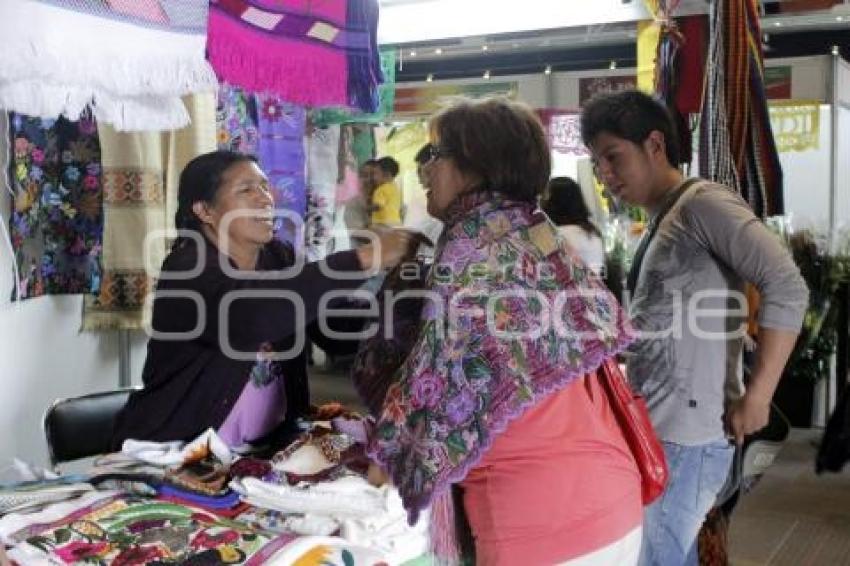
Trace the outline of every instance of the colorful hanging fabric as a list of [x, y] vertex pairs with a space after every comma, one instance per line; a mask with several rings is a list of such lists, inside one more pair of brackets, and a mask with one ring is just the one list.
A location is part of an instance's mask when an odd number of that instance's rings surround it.
[[550, 109], [537, 111], [547, 133], [550, 148], [555, 152], [562, 154], [574, 156], [588, 156], [589, 153], [580, 135], [579, 112]]
[[99, 262], [102, 249], [103, 223], [100, 148], [95, 120], [89, 115], [76, 122], [35, 118], [11, 113], [9, 117], [12, 149], [11, 177], [14, 202], [10, 219], [10, 231], [19, 278], [13, 290], [13, 298], [22, 299], [49, 294], [93, 293], [99, 290], [101, 276]]
[[338, 156], [338, 175], [335, 199], [338, 204], [344, 204], [352, 199], [360, 197], [359, 178], [358, 170], [359, 166], [358, 161], [353, 148], [355, 132], [353, 125], [349, 124], [342, 124], [340, 130], [340, 136]]
[[393, 111], [395, 96], [395, 77], [396, 49], [391, 47], [380, 48], [380, 60], [384, 81], [379, 87], [379, 108], [373, 113], [367, 113], [354, 111], [343, 108], [331, 108], [317, 109], [310, 113], [311, 122], [319, 126], [328, 125], [336, 123], [342, 124], [355, 122], [360, 123], [377, 123], [385, 120]]
[[338, 158], [338, 165], [339, 171], [336, 198], [337, 203], [343, 203], [359, 195], [359, 169], [362, 164], [375, 157], [374, 126], [367, 124], [348, 123], [341, 126], [340, 133], [340, 148]]
[[36, 524], [14, 533], [10, 537], [16, 544], [9, 552], [9, 557], [21, 564], [72, 564], [87, 563], [124, 565], [162, 563], [197, 564], [237, 564], [253, 566], [265, 563], [297, 537], [290, 535], [280, 535], [252, 528], [244, 524], [219, 517], [201, 508], [187, 505], [121, 495], [100, 500], [80, 509], [61, 519], [45, 524]]
[[153, 280], [166, 254], [167, 244], [165, 237], [154, 239], [145, 251], [146, 236], [156, 231], [164, 235], [169, 225], [165, 206], [163, 149], [162, 136], [154, 132], [136, 133], [119, 132], [103, 124], [99, 129], [103, 170], [104, 239], [102, 260], [103, 277], [99, 295], [86, 297], [83, 321], [83, 330], [140, 329], [143, 323], [143, 308], [146, 296], [153, 287]]
[[275, 96], [269, 95], [256, 96], [256, 105], [258, 113], [258, 142], [257, 149], [260, 166], [268, 177], [273, 191], [276, 208], [291, 212], [295, 218], [279, 218], [275, 232], [278, 239], [299, 245], [304, 235], [299, 229], [307, 208], [304, 140], [306, 121], [306, 113], [304, 108], [283, 102]]
[[3, 3], [3, 16], [0, 20], [0, 107], [36, 117], [54, 118], [62, 115], [75, 120], [90, 106], [99, 123], [109, 123], [119, 130], [164, 130], [182, 127], [190, 120], [179, 96], [196, 92], [213, 91], [216, 87], [215, 75], [204, 57], [207, 0], [137, 0], [133, 1], [16, 0]]
[[338, 174], [338, 155], [340, 140], [340, 125], [333, 125], [322, 128], [316, 127], [309, 132], [307, 143], [308, 152], [307, 165], [307, 209], [304, 221], [307, 258], [312, 261], [322, 259], [331, 251], [330, 246], [332, 240], [335, 221], [335, 200]]
[[252, 92], [270, 93], [295, 104], [314, 106], [346, 106], [374, 113], [379, 106], [378, 85], [383, 81], [376, 40], [378, 13], [378, 0], [291, 0], [284, 5], [256, 0], [214, 0], [210, 6], [207, 53], [220, 81], [234, 84]]
[[240, 153], [257, 156], [258, 152], [258, 119], [255, 96], [245, 93], [242, 89], [224, 83], [219, 87], [216, 114], [217, 136], [218, 149], [235, 151]]
[[190, 124], [183, 128], [162, 133], [165, 164], [165, 213], [168, 229], [174, 228], [174, 220], [177, 209], [177, 200], [180, 174], [191, 159], [199, 155], [213, 151], [217, 148], [216, 111], [216, 95], [212, 93], [200, 93], [183, 97], [183, 103], [190, 116]]
[[[634, 337], [627, 318], [601, 281], [584, 269], [576, 268], [564, 242], [533, 203], [511, 201], [499, 193], [480, 192], [468, 194], [451, 205], [427, 285], [435, 300], [427, 301], [422, 311], [420, 333], [387, 392], [382, 410], [370, 438], [369, 456], [389, 472], [400, 493], [412, 525], [421, 510], [436, 500], [445, 503], [451, 484], [462, 481], [508, 424], [544, 398], [623, 350]], [[538, 299], [528, 300], [530, 292]]]
[[770, 123], [763, 81], [763, 63], [758, 5], [757, 0], [719, 0], [710, 4], [710, 41], [705, 95], [702, 108], [699, 151], [701, 176], [731, 186], [744, 197], [757, 215], [762, 217], [782, 214], [784, 210], [781, 166]]
[[[701, 17], [676, 20], [673, 16], [681, 0], [645, 0], [646, 5], [655, 20], [648, 22], [641, 22], [638, 27], [638, 83], [641, 90], [658, 96], [666, 103], [677, 125], [679, 147], [690, 148], [693, 144], [687, 115], [698, 111], [702, 95], [703, 37], [701, 33], [704, 23]], [[690, 164], [692, 151], [683, 151], [680, 157], [682, 163]]]

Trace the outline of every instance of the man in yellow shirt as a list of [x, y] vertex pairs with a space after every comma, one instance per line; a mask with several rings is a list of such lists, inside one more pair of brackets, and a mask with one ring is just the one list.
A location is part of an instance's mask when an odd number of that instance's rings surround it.
[[377, 186], [372, 194], [370, 209], [372, 225], [398, 226], [402, 225], [402, 196], [400, 188], [395, 184], [394, 180], [399, 171], [399, 166], [396, 160], [391, 157], [384, 157], [377, 160], [377, 170], [376, 174]]

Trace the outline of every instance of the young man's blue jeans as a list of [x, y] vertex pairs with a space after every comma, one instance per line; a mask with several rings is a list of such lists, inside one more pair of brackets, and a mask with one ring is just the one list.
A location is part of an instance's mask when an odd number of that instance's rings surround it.
[[706, 515], [713, 505], [729, 474], [735, 448], [726, 440], [719, 440], [708, 444], [688, 446], [663, 441], [669, 472], [669, 482], [662, 496], [644, 510], [643, 536], [640, 566], [689, 566], [698, 564], [696, 548], [697, 536]]

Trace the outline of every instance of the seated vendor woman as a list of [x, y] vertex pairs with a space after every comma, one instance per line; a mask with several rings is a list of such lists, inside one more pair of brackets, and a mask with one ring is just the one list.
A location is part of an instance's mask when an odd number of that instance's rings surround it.
[[274, 203], [267, 178], [252, 157], [220, 150], [194, 158], [181, 173], [175, 226], [182, 231], [163, 264], [153, 304], [152, 332], [142, 377], [144, 388], [133, 393], [116, 419], [112, 446], [118, 450], [126, 438], [158, 441], [191, 440], [211, 426], [232, 448], [257, 440], [281, 425], [303, 415], [308, 406], [305, 337], [324, 347], [331, 343], [316, 331], [321, 298], [331, 291], [355, 289], [365, 281], [368, 269], [392, 267], [402, 259], [412, 241], [411, 234], [401, 231], [382, 232], [376, 244], [330, 255], [321, 262], [297, 264], [292, 247], [274, 239]]

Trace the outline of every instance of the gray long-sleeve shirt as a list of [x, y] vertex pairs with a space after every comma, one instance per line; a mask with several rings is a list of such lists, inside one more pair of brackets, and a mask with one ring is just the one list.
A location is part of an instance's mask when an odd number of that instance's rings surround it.
[[738, 195], [722, 185], [701, 181], [687, 190], [670, 209], [647, 248], [629, 309], [633, 322], [642, 335], [631, 348], [628, 363], [629, 377], [632, 383], [646, 398], [653, 422], [662, 440], [688, 445], [702, 444], [724, 437], [723, 418], [725, 399], [730, 393], [729, 384], [740, 384], [740, 362], [747, 309], [743, 282], [752, 282], [761, 294], [759, 321], [761, 327], [796, 331], [800, 329], [808, 303], [808, 290], [790, 254], [777, 237], [767, 229]]

